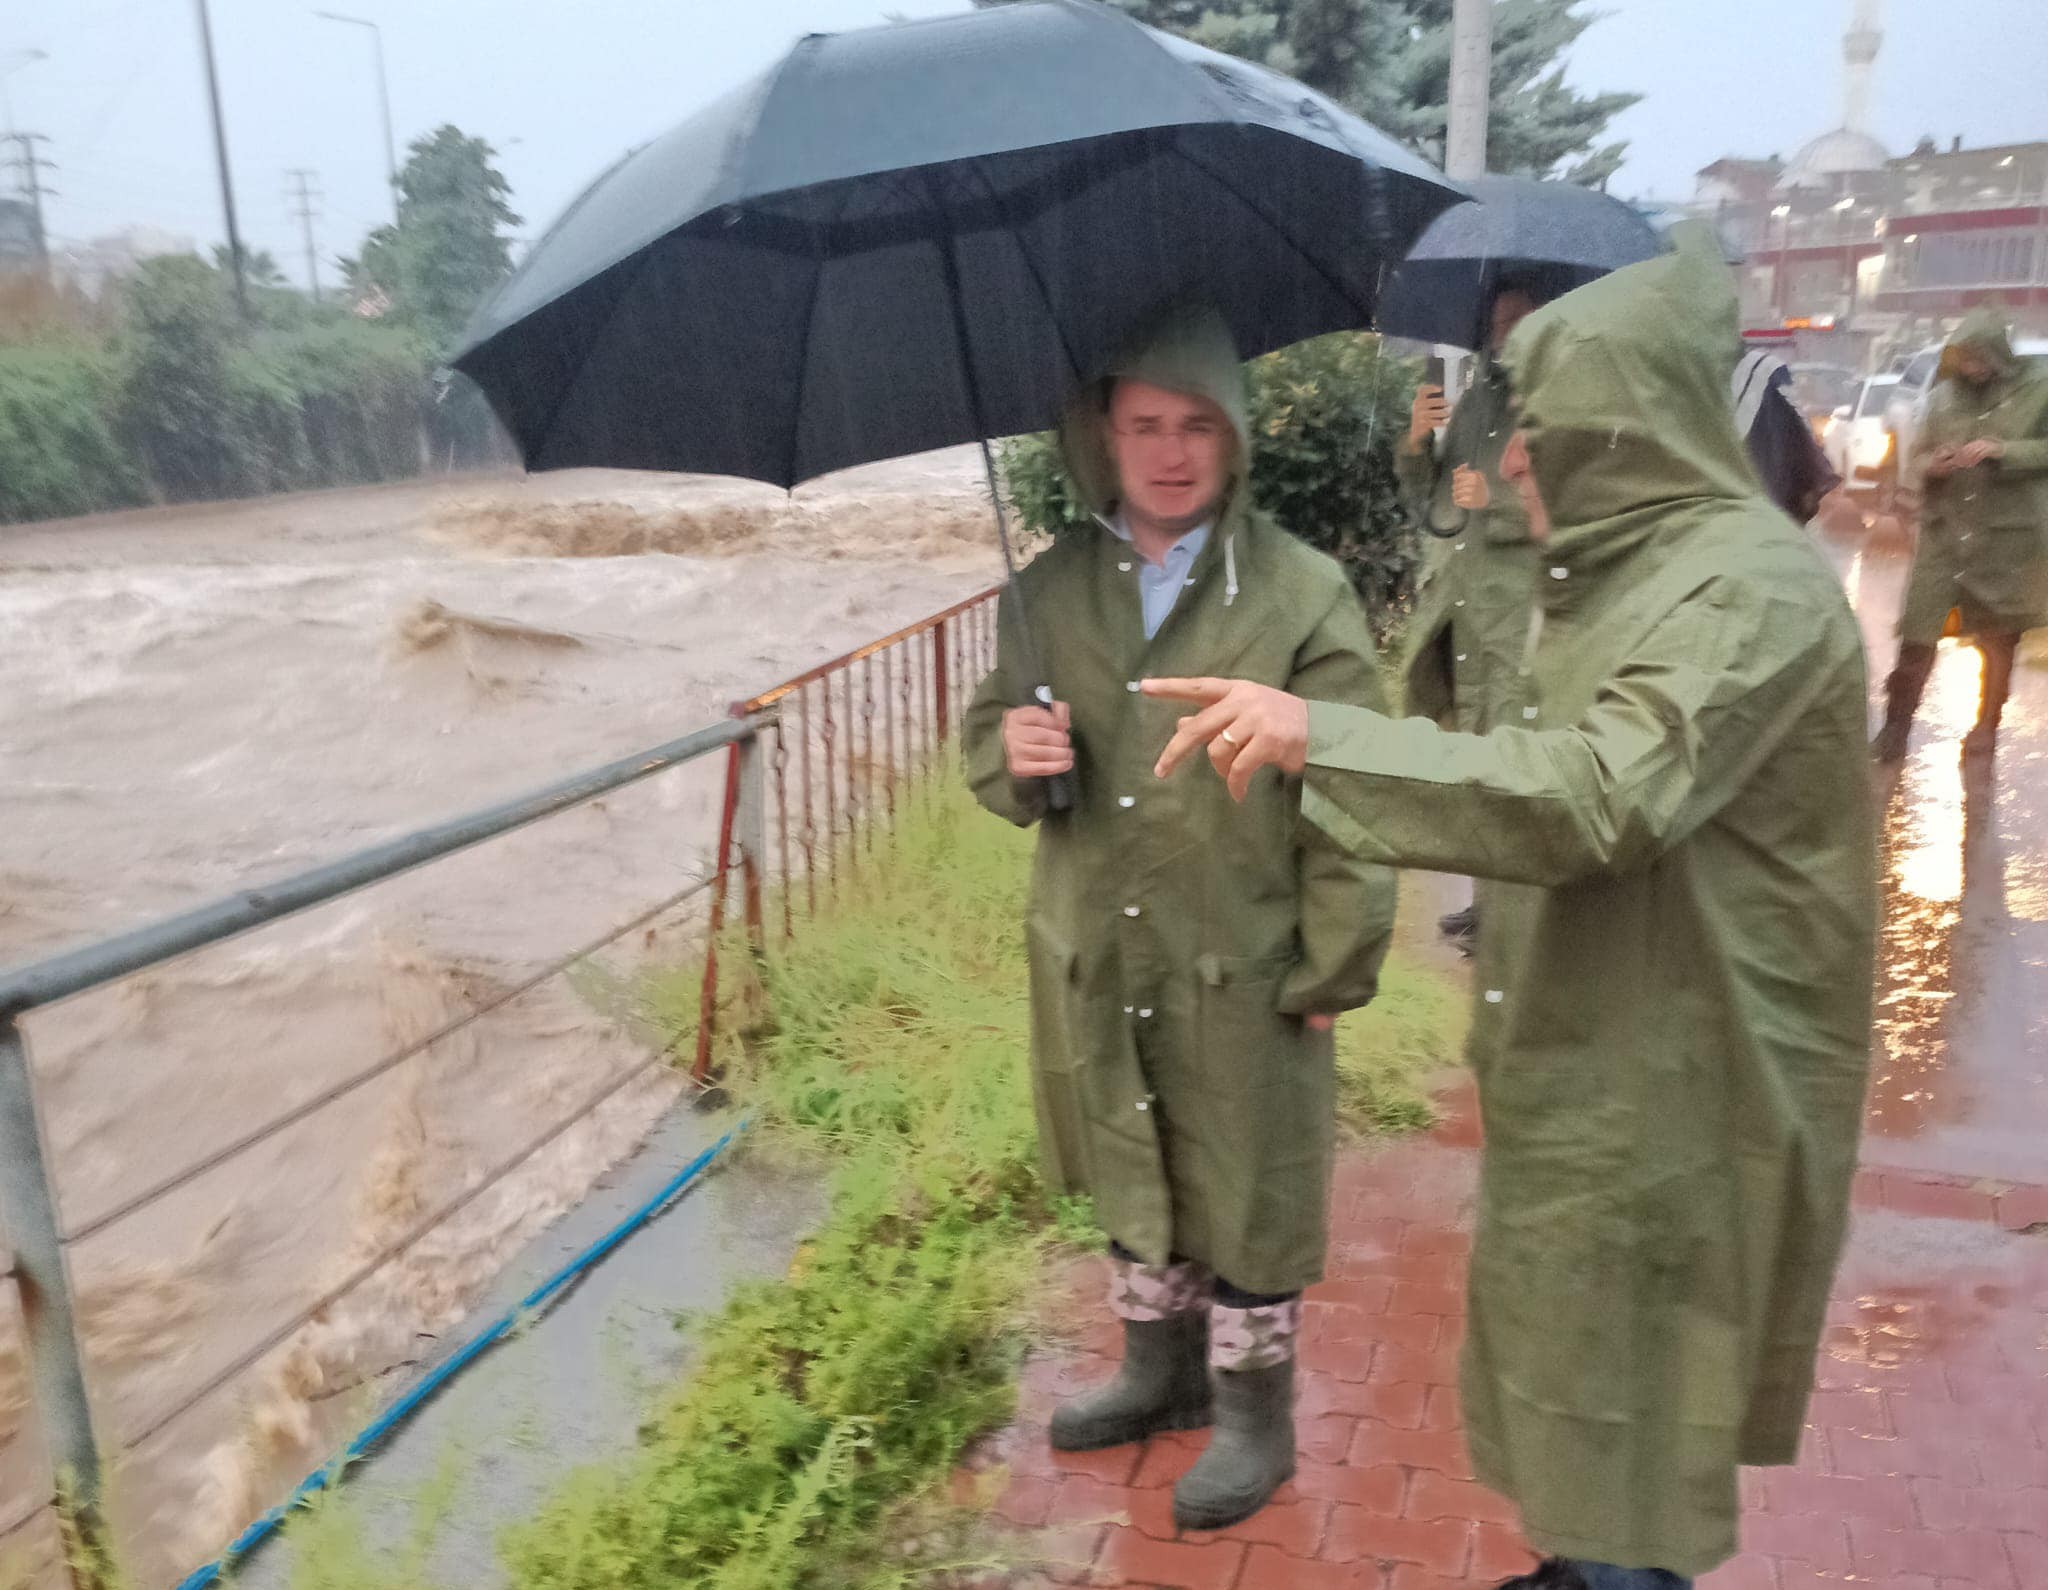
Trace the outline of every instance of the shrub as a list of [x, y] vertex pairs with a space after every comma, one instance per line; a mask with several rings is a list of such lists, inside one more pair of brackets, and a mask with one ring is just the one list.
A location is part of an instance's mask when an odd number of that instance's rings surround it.
[[66, 516], [143, 501], [144, 484], [109, 422], [115, 375], [109, 361], [90, 345], [55, 342], [0, 348], [0, 522]]

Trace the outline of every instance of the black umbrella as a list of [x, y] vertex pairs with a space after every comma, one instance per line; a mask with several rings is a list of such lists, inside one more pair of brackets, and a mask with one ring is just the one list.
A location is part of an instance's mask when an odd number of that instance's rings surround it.
[[1418, 239], [1406, 260], [1391, 272], [1379, 308], [1377, 328], [1386, 334], [1470, 349], [1485, 345], [1490, 302], [1503, 283], [1524, 285], [1545, 301], [1615, 270], [1665, 253], [1666, 244], [1656, 228], [1633, 208], [1597, 191], [1565, 183], [1488, 175], [1468, 182], [1474, 200], [1443, 212]]
[[1203, 299], [1222, 311], [1246, 355], [1371, 320], [1380, 273], [1460, 191], [1388, 138], [1293, 80], [1151, 30], [1092, 0], [1039, 1], [801, 41], [782, 62], [616, 164], [574, 203], [476, 319], [454, 364], [481, 384], [532, 469], [600, 465], [737, 474], [785, 486], [857, 463], [1050, 426], [1075, 384], [1098, 373], [1135, 325], [1168, 299]]
[[615, 165], [574, 203], [477, 318], [454, 364], [481, 385], [531, 468], [600, 465], [737, 474], [785, 485], [866, 461], [1051, 427], [1075, 386], [1103, 370], [1135, 327], [1169, 300], [1202, 299], [1222, 312], [1246, 355], [1370, 320], [1381, 272], [1459, 192], [1433, 169], [1327, 99], [1280, 75], [1155, 32], [1092, 0], [1033, 0], [989, 10], [800, 41], [781, 63]]

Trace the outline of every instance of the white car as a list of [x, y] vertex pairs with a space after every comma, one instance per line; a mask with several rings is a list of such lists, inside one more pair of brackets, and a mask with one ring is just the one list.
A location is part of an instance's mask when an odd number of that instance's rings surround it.
[[1893, 474], [1890, 468], [1895, 439], [1887, 424], [1888, 404], [1901, 379], [1896, 374], [1864, 378], [1854, 401], [1836, 408], [1823, 429], [1820, 440], [1827, 461], [1852, 495], [1881, 494], [1883, 485]]

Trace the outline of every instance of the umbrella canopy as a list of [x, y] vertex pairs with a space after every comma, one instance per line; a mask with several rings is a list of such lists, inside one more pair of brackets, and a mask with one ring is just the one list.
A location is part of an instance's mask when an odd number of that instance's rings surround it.
[[1381, 273], [1462, 190], [1382, 134], [1293, 80], [1148, 29], [1093, 0], [1034, 0], [988, 10], [800, 41], [781, 63], [618, 163], [578, 199], [477, 318], [454, 364], [481, 384], [531, 468], [601, 465], [730, 473], [784, 485], [869, 460], [1052, 426], [1074, 385], [1099, 373], [1137, 323], [1170, 299], [1202, 299], [1221, 310], [1245, 355], [1371, 320]]
[[1403, 263], [1390, 274], [1376, 324], [1385, 334], [1476, 350], [1485, 344], [1491, 300], [1504, 282], [1528, 286], [1544, 301], [1586, 284], [1614, 270], [1666, 253], [1666, 243], [1655, 227], [1632, 207], [1597, 191], [1565, 183], [1489, 175], [1469, 181], [1473, 201], [1445, 211], [1426, 230]]

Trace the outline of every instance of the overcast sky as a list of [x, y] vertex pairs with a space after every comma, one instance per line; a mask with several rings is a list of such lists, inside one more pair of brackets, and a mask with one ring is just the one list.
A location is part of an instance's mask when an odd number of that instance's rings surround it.
[[[337, 7], [382, 23], [399, 144], [445, 121], [496, 143], [528, 235], [538, 232], [589, 178], [621, 152], [772, 61], [796, 36], [963, 8], [958, 0], [334, 0]], [[17, 126], [49, 135], [52, 232], [86, 239], [143, 221], [208, 242], [223, 236], [192, 0], [0, 0], [0, 74]], [[1724, 153], [1787, 154], [1840, 119], [1839, 43], [1849, 0], [1602, 0], [1608, 14], [1580, 43], [1569, 74], [1582, 89], [1633, 89], [1648, 97], [1619, 124], [1632, 149], [1618, 192], [1685, 198], [1695, 169]], [[369, 32], [319, 20], [302, 0], [211, 0], [243, 231], [300, 277], [304, 252], [286, 200], [287, 168], [313, 168], [325, 195], [318, 224], [324, 273], [388, 212]], [[1977, 144], [2048, 137], [2048, 0], [1890, 0], [1875, 100], [1876, 132], [1897, 151], [1924, 132]], [[21, 65], [24, 49], [45, 50], [48, 59]]]

